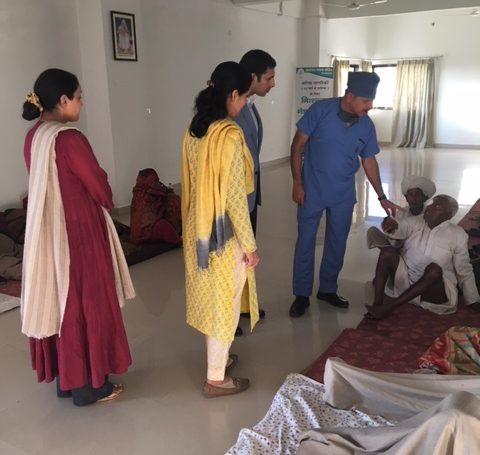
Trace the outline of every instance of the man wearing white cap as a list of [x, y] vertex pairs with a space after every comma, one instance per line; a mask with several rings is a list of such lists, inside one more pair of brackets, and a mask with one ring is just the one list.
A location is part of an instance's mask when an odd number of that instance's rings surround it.
[[[405, 176], [401, 183], [401, 187], [402, 193], [405, 197], [408, 203], [408, 207], [401, 208], [397, 210], [394, 218], [390, 217], [386, 217], [382, 223], [382, 229], [388, 234], [394, 226], [393, 219], [397, 220], [411, 216], [419, 216], [423, 214], [426, 201], [432, 197], [436, 191], [436, 187], [433, 181], [421, 176]], [[370, 227], [367, 232], [367, 245], [369, 249], [377, 247], [380, 248], [387, 246], [392, 246], [401, 247], [404, 242], [390, 239], [376, 227]]]
[[[404, 240], [404, 245], [402, 249], [390, 247], [381, 248], [375, 275], [375, 296], [373, 304], [366, 306], [370, 316], [379, 319], [383, 318], [396, 308], [408, 302], [416, 303], [423, 308], [438, 314], [452, 313], [456, 311], [458, 296], [457, 286], [461, 288], [466, 305], [476, 304], [480, 300], [468, 252], [468, 236], [460, 226], [449, 221], [458, 212], [458, 202], [449, 195], [438, 195], [433, 198], [432, 203], [426, 207], [422, 217], [413, 216], [393, 221], [391, 237]], [[384, 293], [393, 298], [390, 302], [384, 303]]]
[[396, 205], [389, 201], [383, 192], [376, 155], [379, 151], [374, 124], [367, 114], [372, 107], [379, 79], [378, 74], [367, 72], [350, 72], [346, 91], [343, 97], [324, 99], [315, 102], [297, 124], [297, 130], [291, 145], [291, 169], [293, 180], [292, 198], [297, 204], [297, 215], [298, 235], [295, 249], [293, 273], [293, 293], [296, 297], [289, 310], [290, 317], [301, 317], [309, 305], [309, 297], [312, 293], [315, 256], [316, 235], [322, 214], [326, 212], [326, 229], [322, 261], [320, 266], [318, 299], [340, 308], [348, 308], [349, 302], [337, 294], [337, 280], [342, 267], [354, 206], [356, 202], [355, 185], [355, 175], [361, 164], [383, 208], [395, 211]]
[[436, 187], [433, 181], [421, 176], [406, 176], [401, 183], [401, 187], [402, 193], [405, 197], [408, 203], [409, 207], [404, 209], [400, 209], [397, 213], [397, 218], [400, 213], [410, 216], [416, 216], [423, 213], [424, 204], [428, 199], [432, 198], [436, 191]]

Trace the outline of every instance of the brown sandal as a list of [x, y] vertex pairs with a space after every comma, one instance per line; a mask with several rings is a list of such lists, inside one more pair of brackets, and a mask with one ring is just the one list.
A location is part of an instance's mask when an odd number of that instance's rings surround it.
[[111, 394], [105, 397], [98, 400], [96, 401], [99, 402], [106, 402], [114, 400], [120, 396], [120, 395], [124, 390], [124, 386], [121, 384], [113, 384], [113, 389]]
[[250, 382], [248, 379], [244, 378], [229, 377], [227, 382], [223, 384], [219, 385], [215, 385], [205, 382], [203, 388], [203, 395], [208, 398], [211, 398], [236, 394], [244, 391], [249, 388]]

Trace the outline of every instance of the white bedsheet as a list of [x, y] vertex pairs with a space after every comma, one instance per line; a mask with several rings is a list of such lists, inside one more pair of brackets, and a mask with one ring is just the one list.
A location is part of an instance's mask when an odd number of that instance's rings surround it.
[[460, 391], [465, 391], [480, 397], [480, 375], [453, 375], [393, 373], [373, 372], [350, 365], [338, 358], [329, 358], [326, 364], [324, 377], [325, 387], [325, 401], [336, 408], [343, 409], [348, 409], [354, 406], [368, 414], [380, 414], [388, 419], [403, 420], [435, 406], [450, 394]]
[[351, 410], [338, 410], [326, 404], [323, 398], [325, 391], [324, 385], [317, 382], [300, 374], [290, 374], [276, 394], [270, 408], [264, 418], [252, 428], [246, 428], [241, 430], [236, 443], [226, 454], [231, 455], [286, 455], [295, 454], [298, 448], [301, 434], [309, 429], [327, 427], [345, 427], [356, 428], [375, 427], [394, 424], [381, 417], [373, 417], [355, 409]]
[[358, 455], [362, 454], [407, 455], [478, 455], [480, 451], [480, 400], [472, 393], [462, 391], [450, 394], [436, 405], [405, 420], [392, 427], [376, 428], [348, 428], [320, 429], [310, 430], [304, 434], [297, 455]]
[[[242, 429], [235, 445], [228, 451], [227, 455], [292, 455], [296, 453], [303, 435], [302, 453], [331, 454], [373, 453], [358, 448], [373, 448], [381, 453], [418, 453], [409, 451], [409, 444], [426, 445], [431, 448], [439, 444], [443, 447], [455, 447], [453, 451], [429, 452], [433, 453], [480, 454], [480, 411], [476, 410], [480, 388], [480, 376], [456, 376], [388, 373], [375, 373], [351, 366], [339, 359], [328, 359], [325, 372], [325, 385], [299, 374], [290, 374], [276, 394], [268, 412], [262, 420], [252, 428]], [[469, 410], [465, 403], [474, 402], [473, 409]], [[390, 428], [376, 429], [383, 426]], [[354, 430], [363, 428], [367, 431]]]
[[349, 409], [352, 405], [368, 413], [380, 413], [386, 418], [399, 420], [396, 425], [385, 428], [352, 428], [348, 426], [331, 428], [324, 427], [310, 430], [303, 434], [298, 454], [307, 455], [339, 455], [372, 454], [407, 455], [415, 454], [442, 455], [478, 455], [480, 451], [480, 377], [463, 375], [435, 375], [384, 373], [372, 372], [351, 366], [339, 359], [328, 359], [325, 370], [325, 400], [337, 408]]

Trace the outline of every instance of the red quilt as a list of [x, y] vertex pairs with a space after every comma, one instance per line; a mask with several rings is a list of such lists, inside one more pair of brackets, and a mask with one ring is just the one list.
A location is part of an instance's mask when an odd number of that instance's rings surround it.
[[433, 343], [424, 354], [422, 354], [418, 360], [418, 364], [420, 368], [429, 368], [444, 374], [461, 374], [476, 375], [480, 374], [480, 328], [454, 326], [443, 334], [436, 338]]

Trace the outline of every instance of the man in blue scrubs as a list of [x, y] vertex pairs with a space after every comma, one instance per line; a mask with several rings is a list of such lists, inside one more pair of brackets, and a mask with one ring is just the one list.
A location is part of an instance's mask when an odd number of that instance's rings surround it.
[[346, 91], [343, 97], [319, 100], [312, 105], [297, 124], [297, 130], [291, 145], [291, 168], [293, 180], [292, 198], [298, 205], [297, 215], [298, 235], [295, 249], [293, 279], [293, 292], [295, 299], [290, 308], [290, 317], [301, 317], [309, 305], [309, 298], [312, 294], [316, 236], [322, 213], [326, 212], [326, 229], [323, 255], [320, 270], [318, 298], [340, 308], [348, 308], [349, 302], [337, 294], [337, 281], [343, 262], [356, 197], [355, 188], [355, 176], [361, 162], [367, 177], [377, 194], [383, 208], [394, 212], [397, 206], [388, 200], [383, 192], [376, 155], [379, 151], [374, 124], [367, 114], [372, 107], [379, 79], [378, 74], [366, 72], [350, 72]]

